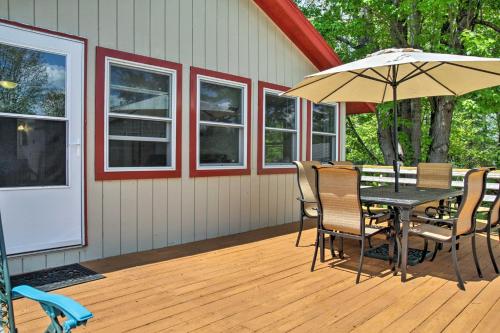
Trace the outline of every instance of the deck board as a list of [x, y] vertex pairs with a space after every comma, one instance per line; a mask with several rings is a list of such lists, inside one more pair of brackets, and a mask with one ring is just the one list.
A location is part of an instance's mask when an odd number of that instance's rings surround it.
[[[402, 285], [399, 276], [394, 277], [385, 262], [368, 258], [365, 262], [360, 285], [354, 284], [359, 253], [358, 242], [345, 241], [347, 259], [331, 258], [328, 252], [324, 263], [318, 262], [313, 273], [309, 271], [313, 251], [314, 229], [304, 231], [300, 247], [294, 247], [296, 224], [287, 224], [208, 240], [88, 262], [83, 264], [105, 275], [104, 279], [62, 289], [60, 293], [73, 297], [89, 308], [95, 316], [86, 327], [78, 328], [78, 332], [166, 332], [275, 331], [279, 332], [294, 331], [376, 332], [394, 328], [401, 332], [439, 332], [445, 330], [451, 332], [480, 332], [493, 328], [496, 318], [494, 309], [500, 303], [500, 280], [492, 269], [483, 235], [478, 237], [480, 260], [484, 276], [483, 280], [477, 277], [473, 263], [469, 244], [463, 244], [459, 252], [461, 271], [467, 283], [465, 292], [458, 290], [448, 251], [440, 252], [435, 262], [427, 262], [409, 269], [410, 280]], [[16, 300], [14, 304], [19, 332], [41, 332], [48, 322], [38, 305], [27, 300]], [[417, 247], [421, 240], [411, 240]], [[499, 246], [496, 242], [494, 250], [499, 253]]]

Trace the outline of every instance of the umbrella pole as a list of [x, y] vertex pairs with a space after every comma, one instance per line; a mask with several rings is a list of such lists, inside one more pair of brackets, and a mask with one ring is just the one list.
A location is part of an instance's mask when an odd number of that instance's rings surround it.
[[392, 78], [393, 84], [392, 82], [393, 96], [393, 134], [394, 154], [393, 167], [395, 174], [395, 192], [399, 192], [399, 168], [400, 168], [398, 160], [399, 160], [398, 156], [399, 152], [398, 145], [398, 123], [397, 116], [398, 118], [397, 109], [397, 98], [396, 67], [397, 66], [393, 65], [392, 70]]

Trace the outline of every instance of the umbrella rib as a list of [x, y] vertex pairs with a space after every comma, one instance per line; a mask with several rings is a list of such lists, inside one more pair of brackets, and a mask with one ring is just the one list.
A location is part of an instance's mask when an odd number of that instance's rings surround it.
[[359, 73], [358, 73], [354, 71], [348, 71], [349, 73], [357, 75], [357, 77], [361, 77], [367, 79], [377, 81], [382, 83], [386, 83], [388, 82], [377, 78], [362, 74], [368, 70], [370, 70], [373, 68], [368, 68]]
[[[329, 93], [324, 97], [319, 100], [318, 103], [320, 103], [327, 98], [332, 95], [336, 92], [344, 87], [358, 77], [368, 70], [369, 69], [365, 69], [360, 73], [358, 73], [354, 72], [355, 76], [350, 79], [346, 82], [334, 90], [333, 92]], [[353, 73], [353, 72], [349, 71], [351, 73]]]
[[443, 62], [446, 64], [463, 68], [467, 69], [481, 72], [493, 75], [500, 75], [500, 73], [498, 73], [482, 69], [472, 67], [455, 63], [447, 62]]
[[[423, 67], [424, 66], [418, 66], [420, 67], [415, 69], [410, 73], [408, 74], [398, 82], [398, 84], [402, 83], [406, 81], [414, 78], [432, 70], [445, 64], [446, 63], [440, 63], [438, 64], [433, 66], [428, 69], [424, 70], [422, 70], [419, 72], [415, 74], [412, 73], [414, 73]], [[413, 75], [410, 75], [411, 74]]]
[[[411, 79], [413, 77], [412, 75], [420, 69], [427, 64], [429, 63], [427, 62], [426, 62], [422, 64], [407, 74], [402, 78], [400, 80], [398, 83], [400, 83], [406, 81], [407, 79]], [[419, 73], [416, 75], [420, 75], [423, 73]], [[411, 75], [412, 77], [410, 77]]]
[[[380, 103], [383, 103], [385, 98], [387, 88], [388, 84], [387, 82], [384, 86], [384, 89], [382, 99]], [[389, 83], [390, 81], [389, 82], [390, 73], [390, 67], [387, 67], [387, 76], [386, 78]]]
[[384, 82], [390, 82], [387, 77], [386, 77], [379, 72], [373, 68], [369, 68], [370, 70], [374, 72], [384, 80]]
[[330, 77], [335, 75], [339, 73], [333, 73], [321, 78], [320, 78], [317, 80], [310, 82], [307, 83], [301, 86], [296, 87], [292, 88], [289, 90], [284, 93], [287, 94], [291, 92], [295, 91], [302, 88], [325, 79], [330, 78]]
[[[457, 94], [442, 83], [431, 75], [428, 72], [421, 69], [418, 70], [422, 72], [422, 74], [428, 75], [427, 76], [437, 83], [450, 92], [454, 95], [456, 96]], [[414, 64], [412, 63], [410, 64], [417, 68], [418, 67]]]

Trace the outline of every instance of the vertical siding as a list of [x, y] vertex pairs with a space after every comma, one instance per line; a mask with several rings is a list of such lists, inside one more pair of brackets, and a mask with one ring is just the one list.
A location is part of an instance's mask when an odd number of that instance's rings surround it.
[[[11, 270], [14, 274], [58, 265], [145, 250], [220, 236], [295, 221], [298, 217], [297, 189], [295, 176], [291, 174], [258, 176], [256, 172], [257, 148], [257, 82], [261, 80], [283, 85], [291, 86], [316, 69], [293, 44], [251, 0], [22, 0], [0, 0], [0, 17], [53, 30], [79, 35], [88, 39], [87, 88], [87, 223], [88, 247], [14, 258], [10, 259]], [[95, 46], [106, 47], [181, 63], [183, 64], [182, 107], [182, 179], [169, 179], [108, 181], [94, 181], [94, 124]], [[251, 175], [226, 177], [189, 178], [189, 66], [196, 66], [252, 78], [251, 110], [252, 138]], [[305, 152], [305, 135], [301, 146]], [[342, 125], [341, 134], [346, 130]]]

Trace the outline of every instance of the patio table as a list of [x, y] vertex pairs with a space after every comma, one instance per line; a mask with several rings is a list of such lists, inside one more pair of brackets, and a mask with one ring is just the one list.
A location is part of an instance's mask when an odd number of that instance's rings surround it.
[[[448, 189], [417, 188], [416, 186], [404, 186], [400, 188], [399, 192], [395, 192], [393, 186], [377, 186], [373, 187], [361, 188], [361, 201], [376, 204], [381, 204], [391, 206], [395, 208], [395, 222], [399, 220], [400, 223], [393, 223], [396, 229], [396, 233], [399, 234], [399, 224], [402, 224], [401, 259], [401, 281], [405, 283], [406, 279], [408, 256], [408, 233], [411, 220], [412, 211], [415, 207], [429, 202], [442, 200], [463, 195], [463, 190], [454, 188]], [[394, 271], [397, 272], [397, 266]]]

